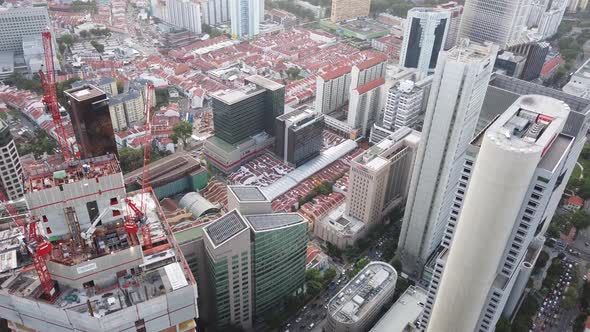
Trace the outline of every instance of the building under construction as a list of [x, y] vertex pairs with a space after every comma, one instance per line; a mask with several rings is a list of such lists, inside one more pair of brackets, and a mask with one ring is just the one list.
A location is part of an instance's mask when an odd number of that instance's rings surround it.
[[[27, 224], [0, 232], [0, 316], [8, 320], [9, 327], [14, 331], [195, 331], [195, 320], [198, 316], [196, 283], [177, 244], [156, 198], [151, 190], [129, 194], [125, 193], [123, 177], [117, 159], [113, 154], [90, 159], [73, 161], [27, 175], [24, 182], [25, 194], [30, 213]], [[29, 241], [31, 232], [50, 242]], [[138, 228], [147, 229], [147, 234], [138, 235]], [[41, 256], [41, 262], [37, 264], [35, 251]]]

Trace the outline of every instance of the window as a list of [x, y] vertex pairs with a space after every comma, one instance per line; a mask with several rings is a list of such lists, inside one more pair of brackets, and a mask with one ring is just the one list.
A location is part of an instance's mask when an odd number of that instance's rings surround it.
[[52, 232], [51, 228], [50, 227], [46, 227], [46, 230], [47, 234], [51, 234]]
[[118, 203], [118, 199], [115, 197], [114, 197], [110, 199], [110, 205], [117, 205]]

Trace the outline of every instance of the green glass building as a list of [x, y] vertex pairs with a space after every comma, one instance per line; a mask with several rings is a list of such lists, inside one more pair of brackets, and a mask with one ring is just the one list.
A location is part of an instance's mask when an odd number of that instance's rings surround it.
[[271, 310], [276, 310], [282, 307], [287, 296], [295, 295], [303, 291], [305, 279], [305, 272], [308, 222], [296, 213], [278, 213], [276, 214], [250, 215], [245, 217], [251, 227], [252, 253], [253, 260], [252, 264], [254, 293], [254, 311], [256, 316], [262, 318]]

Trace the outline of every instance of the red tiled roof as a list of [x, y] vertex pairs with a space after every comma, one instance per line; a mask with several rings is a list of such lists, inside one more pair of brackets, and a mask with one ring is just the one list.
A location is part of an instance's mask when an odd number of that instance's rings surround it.
[[365, 84], [366, 85], [361, 86], [356, 89], [357, 90], [359, 94], [363, 94], [369, 91], [374, 89], [379, 86], [385, 83], [385, 79], [384, 78], [380, 78], [375, 80], [374, 80]]
[[568, 204], [576, 206], [581, 207], [584, 205], [584, 199], [578, 196], [571, 196], [567, 201]]
[[329, 72], [322, 74], [321, 77], [325, 80], [331, 80], [351, 72], [352, 67], [350, 66], [344, 66]]
[[387, 57], [382, 54], [378, 54], [374, 56], [374, 57], [364, 61], [356, 65], [360, 70], [364, 70], [374, 66], [382, 62], [386, 62], [387, 61]]
[[585, 329], [590, 329], [590, 315], [589, 315], [586, 320], [585, 327]]
[[560, 57], [558, 56], [546, 62], [543, 66], [541, 71], [541, 75], [544, 76], [548, 75], [555, 67], [560, 65], [565, 61]]

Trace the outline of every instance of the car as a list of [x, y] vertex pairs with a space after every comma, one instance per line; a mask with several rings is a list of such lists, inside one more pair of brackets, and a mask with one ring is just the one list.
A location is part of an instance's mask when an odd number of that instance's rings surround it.
[[301, 317], [297, 317], [297, 320], [296, 318], [295, 323], [299, 323], [302, 319]]
[[314, 328], [315, 324], [313, 323], [311, 323], [308, 328], [310, 330], [312, 330]]
[[590, 243], [586, 242], [584, 242], [584, 245], [588, 247], [589, 245], [590, 247]]

